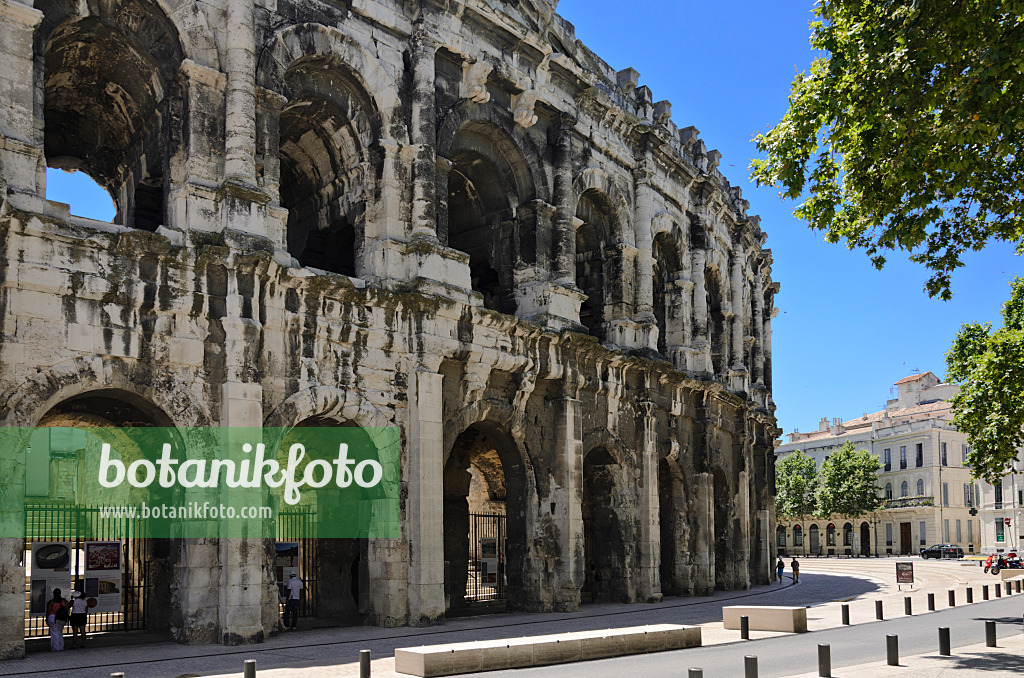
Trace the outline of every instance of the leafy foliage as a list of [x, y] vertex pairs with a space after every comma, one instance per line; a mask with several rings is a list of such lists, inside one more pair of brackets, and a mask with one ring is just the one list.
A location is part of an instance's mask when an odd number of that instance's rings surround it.
[[817, 485], [817, 475], [814, 460], [798, 450], [779, 460], [776, 466], [776, 513], [779, 519], [796, 518], [813, 515], [815, 511], [815, 493]]
[[993, 332], [990, 324], [969, 323], [962, 326], [946, 356], [948, 378], [960, 382], [960, 391], [951, 400], [954, 413], [953, 424], [962, 432], [966, 433], [972, 448], [967, 458], [975, 476], [993, 484], [1008, 472], [1024, 441], [1024, 278], [1018, 276], [1012, 284], [1012, 292], [1002, 311], [1003, 327]]
[[876, 456], [867, 451], [855, 449], [852, 443], [848, 441], [826, 459], [821, 466], [816, 494], [816, 509], [819, 516], [835, 515], [856, 518], [876, 510], [882, 505], [883, 501], [876, 484], [881, 464]]
[[808, 197], [794, 212], [833, 244], [844, 240], [850, 249], [863, 248], [879, 269], [890, 251], [906, 251], [932, 273], [926, 285], [929, 295], [949, 299], [951, 278], [965, 251], [982, 249], [991, 239], [1012, 242], [1024, 253], [1024, 21], [1024, 3], [1019, 0], [902, 0], [820, 0], [815, 11], [820, 20], [812, 24], [811, 46], [825, 53], [793, 81], [789, 111], [775, 128], [755, 138], [758, 149], [768, 157], [753, 162], [752, 176], [759, 185], [780, 185], [786, 198]]

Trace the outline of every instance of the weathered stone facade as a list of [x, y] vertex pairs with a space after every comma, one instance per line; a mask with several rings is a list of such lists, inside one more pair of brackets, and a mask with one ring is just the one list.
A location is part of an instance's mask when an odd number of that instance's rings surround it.
[[[770, 325], [776, 291], [764, 233], [693, 127], [679, 129], [632, 68], [616, 73], [577, 40], [550, 0], [82, 0], [0, 0], [0, 421], [4, 425], [395, 425], [403, 431], [403, 538], [362, 543], [363, 591], [357, 604], [373, 624], [437, 624], [449, 605], [457, 605], [467, 578], [465, 518], [470, 503], [507, 511], [506, 598], [512, 610], [573, 610], [579, 606], [589, 563], [604, 573], [613, 600], [640, 601], [768, 582], [774, 528]], [[255, 540], [185, 541], [152, 545], [151, 564], [163, 574], [151, 620], [182, 642], [252, 643], [277, 629], [270, 545]], [[45, 197], [45, 167], [84, 170], [112, 194], [119, 214], [112, 225], [77, 217]], [[23, 653], [24, 576], [21, 541], [0, 543], [0, 656]], [[350, 581], [341, 546], [321, 556], [321, 581]]]

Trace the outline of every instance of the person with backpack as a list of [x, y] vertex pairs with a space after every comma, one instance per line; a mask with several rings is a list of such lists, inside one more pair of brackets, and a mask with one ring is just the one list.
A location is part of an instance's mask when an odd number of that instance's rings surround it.
[[780, 585], [783, 583], [783, 575], [785, 567], [784, 562], [781, 556], [779, 556], [776, 566], [777, 576], [778, 581]]
[[49, 629], [51, 645], [51, 651], [64, 651], [64, 645], [63, 630], [69, 619], [69, 614], [67, 602], [62, 596], [61, 589], [57, 588], [53, 590], [53, 598], [47, 603], [46, 612], [47, 614], [46, 619]]

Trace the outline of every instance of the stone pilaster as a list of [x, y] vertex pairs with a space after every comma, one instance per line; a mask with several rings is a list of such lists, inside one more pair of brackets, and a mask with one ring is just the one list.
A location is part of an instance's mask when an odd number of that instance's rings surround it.
[[17, 208], [42, 211], [42, 198], [45, 193], [45, 166], [42, 121], [36, 119], [36, 96], [33, 51], [34, 31], [43, 18], [42, 12], [15, 0], [0, 0], [0, 90], [3, 94], [3, 104], [0, 108], [0, 198], [6, 198]]
[[[637, 249], [636, 274], [637, 281], [635, 318], [639, 322], [654, 322], [653, 305], [653, 271], [654, 267], [652, 237], [652, 221], [654, 209], [654, 190], [651, 184], [653, 174], [646, 161], [634, 172], [636, 187], [635, 242]], [[657, 348], [656, 338], [654, 345], [646, 348]]]
[[442, 375], [424, 368], [410, 374], [408, 461], [405, 482], [409, 489], [405, 520], [411, 557], [409, 568], [409, 624], [417, 626], [432, 625], [443, 619], [445, 610], [444, 587], [443, 482], [444, 459], [442, 405]]
[[708, 310], [705, 271], [707, 252], [702, 249], [694, 249], [691, 256], [692, 268], [691, 276], [693, 281], [693, 314], [690, 370], [698, 372], [708, 372], [711, 368], [710, 364], [708, 332]]
[[658, 466], [659, 461], [656, 410], [655, 402], [642, 401], [637, 403], [640, 420], [639, 424], [640, 442], [640, 477], [637, 487], [639, 495], [638, 508], [640, 542], [639, 547], [638, 598], [645, 602], [659, 602], [662, 598], [662, 590], [660, 578], [661, 546], [659, 507]]
[[255, 93], [255, 4], [250, 0], [227, 0], [227, 24], [231, 29], [225, 32], [227, 82], [225, 128], [225, 181], [252, 187], [256, 186], [255, 157], [256, 108]]
[[745, 313], [745, 307], [743, 303], [743, 288], [742, 251], [738, 245], [733, 248], [731, 259], [731, 288], [733, 316], [731, 351], [730, 365], [733, 372], [742, 372], [747, 371], [744, 362], [743, 337], [743, 321]]
[[556, 210], [555, 231], [555, 256], [554, 279], [557, 284], [569, 287], [575, 287], [576, 245], [575, 224], [576, 198], [573, 187], [572, 137], [575, 120], [567, 116], [563, 116], [560, 128], [557, 133], [557, 143], [555, 151], [555, 172], [554, 197]]
[[437, 238], [436, 209], [437, 161], [436, 152], [435, 75], [435, 54], [438, 46], [434, 39], [422, 33], [417, 33], [412, 40], [413, 89], [411, 107], [412, 122], [410, 132], [410, 138], [414, 154], [412, 169], [413, 180], [412, 215], [412, 237]]
[[763, 369], [765, 352], [764, 345], [764, 332], [763, 328], [764, 318], [763, 306], [764, 292], [763, 274], [759, 265], [755, 273], [753, 295], [753, 310], [754, 316], [752, 324], [755, 340], [753, 362], [753, 380], [759, 386], [764, 386], [764, 373]]
[[555, 476], [549, 499], [541, 498], [539, 510], [549, 509], [550, 515], [548, 519], [556, 526], [559, 537], [557, 547], [561, 557], [554, 564], [553, 580], [554, 588], [552, 607], [557, 611], [571, 611], [579, 608], [580, 593], [585, 577], [583, 555], [585, 551], [583, 521], [581, 505], [582, 491], [582, 403], [575, 396], [575, 387], [570, 387], [562, 397], [553, 403], [558, 413], [554, 430]]

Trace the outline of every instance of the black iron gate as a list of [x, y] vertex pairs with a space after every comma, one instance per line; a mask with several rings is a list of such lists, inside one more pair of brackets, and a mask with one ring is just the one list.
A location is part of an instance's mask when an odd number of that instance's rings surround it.
[[[298, 567], [297, 575], [302, 581], [304, 588], [300, 598], [299, 617], [316, 617], [319, 613], [319, 587], [318, 540], [310, 535], [315, 535], [317, 517], [315, 509], [307, 508], [278, 512], [276, 540], [278, 547], [278, 560], [275, 564], [275, 573], [279, 584], [287, 584], [288, 577], [285, 573], [287, 567]], [[297, 553], [292, 554], [289, 547], [287, 556], [283, 555], [285, 545], [295, 544]], [[295, 565], [283, 565], [286, 561]], [[286, 596], [286, 590], [281, 592]]]
[[[25, 638], [47, 637], [49, 633], [44, 616], [32, 612], [30, 569], [32, 544], [42, 542], [70, 542], [72, 552], [69, 566], [70, 578], [77, 589], [84, 590], [85, 543], [95, 541], [119, 542], [121, 546], [121, 610], [88, 614], [86, 632], [101, 632], [143, 630], [147, 628], [146, 621], [150, 596], [147, 557], [149, 540], [133, 536], [141, 534], [142, 520], [135, 517], [106, 515], [99, 507], [57, 503], [41, 503], [26, 505], [26, 533], [24, 561], [26, 570], [25, 581], [26, 601]], [[63, 598], [70, 599], [70, 591], [62, 591]], [[88, 541], [77, 535], [90, 534]], [[45, 591], [47, 600], [53, 591]]]
[[466, 600], [470, 603], [504, 603], [506, 583], [505, 566], [506, 515], [501, 514], [471, 514], [469, 516], [469, 556]]

